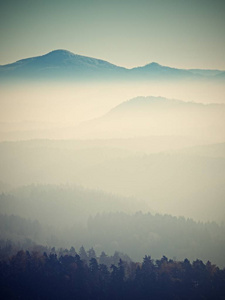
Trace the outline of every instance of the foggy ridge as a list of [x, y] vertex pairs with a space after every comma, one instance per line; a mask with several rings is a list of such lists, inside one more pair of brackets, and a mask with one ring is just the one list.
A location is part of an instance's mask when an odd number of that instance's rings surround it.
[[[111, 201], [101, 202], [102, 196], [93, 192], [88, 193], [87, 205], [79, 217], [89, 214], [84, 212], [111, 210], [133, 211], [142, 210], [191, 217], [196, 220], [221, 222], [225, 220], [224, 215], [225, 206], [224, 199], [224, 186], [225, 168], [224, 143], [220, 144], [185, 148], [181, 149], [184, 141], [165, 138], [147, 138], [149, 139], [118, 140], [68, 141], [38, 141], [10, 142], [0, 143], [0, 177], [2, 192], [6, 192], [15, 187], [34, 184], [49, 185], [59, 185], [59, 191], [62, 184], [61, 192], [56, 192], [56, 196], [61, 193], [61, 197], [65, 202], [69, 195], [71, 200], [76, 199], [78, 195], [66, 191], [68, 185], [80, 185], [87, 189], [101, 190], [109, 194], [119, 195], [123, 201], [117, 201], [115, 197], [107, 198]], [[56, 203], [56, 197], [51, 195], [52, 190], [49, 186], [49, 192], [45, 194]], [[72, 210], [68, 209], [68, 216]]]
[[179, 101], [181, 100], [168, 99], [164, 97], [135, 97], [133, 99], [123, 102], [112, 109], [102, 117], [84, 123], [74, 130], [74, 138], [79, 136], [105, 138], [109, 136], [114, 138], [158, 135], [181, 136], [205, 138], [212, 142], [223, 142], [225, 137], [223, 129], [225, 125], [225, 104], [207, 104]]

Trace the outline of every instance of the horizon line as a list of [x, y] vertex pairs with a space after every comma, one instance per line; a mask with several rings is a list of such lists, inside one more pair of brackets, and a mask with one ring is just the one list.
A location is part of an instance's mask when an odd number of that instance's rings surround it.
[[75, 56], [77, 56], [94, 59], [101, 61], [103, 61], [115, 66], [120, 67], [125, 69], [130, 70], [137, 68], [143, 67], [154, 64], [159, 66], [164, 67], [181, 70], [185, 70], [189, 71], [194, 70], [215, 71], [225, 71], [224, 69], [219, 69], [213, 68], [215, 69], [205, 68], [185, 68], [175, 67], [168, 65], [164, 65], [159, 63], [155, 61], [150, 62], [143, 65], [138, 65], [134, 67], [126, 67], [119, 65], [116, 64], [104, 59], [91, 56], [84, 55], [75, 53], [67, 49], [60, 48], [58, 49], [54, 49], [46, 53], [40, 55], [32, 56], [27, 57], [16, 60], [15, 61], [4, 64], [0, 64], [0, 67], [2, 67], [16, 63], [22, 61], [29, 59], [41, 57], [48, 55], [54, 52], [61, 51], [67, 52]]

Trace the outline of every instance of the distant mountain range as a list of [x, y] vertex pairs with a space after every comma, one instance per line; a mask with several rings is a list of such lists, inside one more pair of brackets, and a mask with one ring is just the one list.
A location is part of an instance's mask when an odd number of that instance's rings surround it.
[[78, 135], [92, 137], [90, 136], [103, 137], [127, 137], [148, 136], [153, 135], [159, 136], [166, 135], [171, 136], [175, 135], [177, 136], [184, 135], [189, 136], [208, 137], [206, 138], [215, 137], [224, 140], [225, 112], [225, 104], [206, 104], [190, 102], [186, 102], [179, 100], [156, 97], [148, 97], [136, 97], [122, 103], [115, 107], [102, 117], [83, 123], [77, 131]]
[[121, 103], [102, 116], [88, 121], [83, 122], [76, 126], [64, 127], [60, 127], [48, 126], [48, 124], [31, 124], [33, 123], [9, 124], [1, 123], [0, 140], [37, 139], [55, 138], [90, 139], [103, 139], [114, 138], [114, 139], [156, 136], [182, 136], [199, 139], [208, 143], [223, 142], [225, 138], [224, 127], [225, 129], [225, 104], [205, 104], [178, 100], [161, 97], [142, 97], [140, 96]]
[[129, 69], [112, 64], [106, 61], [89, 57], [78, 55], [75, 54], [66, 50], [55, 50], [47, 54], [41, 56], [24, 59], [18, 61], [10, 64], [0, 66], [0, 79], [40, 79], [47, 80], [45, 79], [86, 80], [97, 80], [101, 79], [108, 80], [122, 80], [131, 80], [168, 79], [203, 79], [207, 78], [220, 79], [225, 78], [225, 71], [215, 70], [209, 70], [189, 69], [191, 70], [180, 69], [163, 66], [157, 63], [153, 62], [144, 66]]
[[150, 96], [146, 97], [142, 96], [139, 96], [123, 102], [112, 109], [107, 115], [110, 116], [117, 114], [123, 114], [123, 117], [125, 117], [125, 114], [129, 114], [133, 113], [138, 114], [139, 111], [142, 114], [148, 114], [157, 111], [159, 108], [159, 112], [163, 112], [165, 109], [168, 113], [168, 109], [179, 109], [179, 111], [183, 110], [187, 111], [187, 109], [193, 109], [212, 108], [225, 107], [224, 104], [205, 104], [193, 102], [187, 102], [175, 99], [170, 99], [163, 97], [158, 97]]

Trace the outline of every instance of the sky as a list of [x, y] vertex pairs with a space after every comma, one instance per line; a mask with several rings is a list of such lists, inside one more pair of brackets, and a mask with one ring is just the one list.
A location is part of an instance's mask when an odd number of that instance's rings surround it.
[[42, 55], [56, 49], [65, 49], [77, 54], [103, 59], [115, 64], [129, 68], [144, 65], [153, 61], [164, 65], [182, 68], [225, 69], [225, 0], [219, 0], [110, 0], [62, 0], [19, 0], [0, 0], [0, 65], [6, 64], [24, 58]]

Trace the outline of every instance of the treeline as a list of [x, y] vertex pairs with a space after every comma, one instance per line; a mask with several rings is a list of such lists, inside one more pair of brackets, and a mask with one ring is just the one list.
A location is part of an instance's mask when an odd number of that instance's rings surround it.
[[60, 227], [60, 228], [72, 226], [76, 223], [86, 224], [88, 218], [91, 214], [94, 215], [100, 212], [108, 211], [112, 212], [123, 211], [130, 213], [140, 210], [140, 202], [138, 202], [133, 198], [121, 197], [117, 196], [97, 190], [87, 189], [74, 185], [75, 186], [63, 185], [29, 185], [14, 189], [7, 193], [0, 193], [0, 210], [2, 214], [12, 215], [11, 214], [33, 220], [38, 220], [41, 224]]
[[105, 264], [108, 268], [113, 264], [117, 264], [121, 260], [128, 262], [132, 261], [130, 257], [126, 254], [122, 253], [116, 250], [113, 255], [107, 255], [103, 250], [98, 257], [93, 247], [86, 251], [83, 245], [80, 247], [78, 253], [72, 245], [70, 248], [54, 247], [45, 246], [43, 245], [34, 243], [32, 240], [28, 239], [22, 241], [16, 242], [9, 240], [0, 239], [0, 261], [9, 261], [11, 257], [16, 255], [19, 251], [28, 251], [31, 253], [45, 253], [49, 255], [53, 254], [59, 257], [64, 256], [72, 256], [77, 255], [87, 264], [93, 258], [97, 260], [99, 264]]
[[[138, 212], [133, 214], [118, 212], [113, 212], [109, 213], [100, 213], [88, 218], [87, 224], [80, 224], [74, 216], [74, 225], [62, 227], [55, 224], [55, 226], [45, 225], [37, 221], [23, 218], [13, 215], [6, 215], [0, 214], [0, 239], [11, 240], [15, 242], [27, 243], [29, 240], [37, 244], [42, 244], [51, 247], [58, 247], [69, 248], [71, 244], [78, 248], [83, 244], [87, 249], [93, 247], [99, 253], [104, 250], [111, 255], [116, 251], [120, 251], [128, 254], [134, 261], [141, 261], [145, 254], [151, 252], [152, 258], [157, 259], [164, 255], [177, 260], [182, 260], [186, 258], [193, 260], [199, 258], [205, 262], [209, 260], [221, 267], [225, 267], [225, 226], [214, 222], [204, 223], [196, 222], [191, 219], [186, 219], [182, 217], [175, 217], [168, 215], [164, 215]], [[62, 209], [61, 220], [66, 219], [66, 215]], [[50, 218], [54, 213], [49, 210], [48, 214]], [[45, 214], [47, 209], [43, 208]], [[46, 207], [48, 207], [47, 200]]]
[[164, 256], [158, 260], [152, 260], [150, 256], [145, 256], [142, 263], [136, 263], [129, 261], [124, 261], [120, 259], [117, 264], [113, 264], [109, 267], [99, 261], [99, 258], [92, 257], [89, 261], [83, 260], [72, 248], [73, 254], [65, 253], [59, 256], [54, 251], [49, 253], [31, 252], [22, 250], [10, 257], [6, 260], [0, 261], [0, 287], [1, 299], [94, 299], [169, 299], [225, 299], [225, 272], [209, 262], [205, 264], [200, 260], [195, 260], [192, 264], [189, 260], [179, 261], [170, 260]]
[[[101, 245], [108, 252], [110, 248], [115, 247], [121, 251], [127, 253], [136, 261], [140, 261], [144, 255], [150, 251], [153, 258], [155, 259], [165, 255], [178, 260], [182, 260], [186, 258], [193, 260], [200, 258], [205, 262], [209, 260], [218, 265], [224, 267], [225, 265], [225, 226], [212, 222], [205, 223], [196, 221], [182, 217], [176, 217], [169, 215], [164, 215], [138, 212], [134, 214], [130, 214], [119, 212], [117, 213], [102, 213], [89, 218], [88, 223], [85, 240], [88, 240], [92, 245]], [[84, 244], [85, 241], [80, 242]]]
[[43, 232], [42, 227], [38, 221], [36, 220], [31, 220], [19, 217], [20, 216], [12, 215], [6, 215], [0, 214], [0, 234], [1, 238], [6, 239], [8, 239], [18, 241], [28, 239], [39, 242], [39, 241], [43, 236]]

